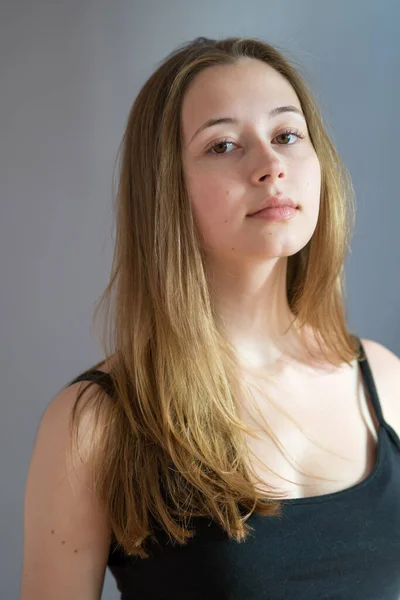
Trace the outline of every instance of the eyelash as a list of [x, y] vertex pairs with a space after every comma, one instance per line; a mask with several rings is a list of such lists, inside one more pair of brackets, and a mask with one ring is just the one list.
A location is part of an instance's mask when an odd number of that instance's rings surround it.
[[[224, 156], [231, 153], [227, 152], [220, 154], [211, 152], [215, 149], [215, 147], [221, 144], [228, 143], [235, 144], [226, 138], [223, 138], [214, 142], [213, 142], [206, 152], [207, 154], [211, 154], [215, 156]], [[287, 129], [274, 136], [276, 137], [284, 135], [289, 135], [287, 134], [296, 135], [300, 139], [304, 139], [305, 135], [297, 129]], [[287, 146], [285, 145], [291, 146], [295, 143], [291, 144], [277, 144], [280, 145]]]

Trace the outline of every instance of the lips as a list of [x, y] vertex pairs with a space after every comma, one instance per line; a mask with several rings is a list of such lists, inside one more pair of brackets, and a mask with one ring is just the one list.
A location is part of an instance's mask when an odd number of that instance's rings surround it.
[[270, 196], [264, 199], [256, 209], [252, 212], [247, 215], [251, 216], [267, 208], [280, 208], [286, 206], [292, 207], [293, 208], [297, 208], [297, 204], [290, 198], [282, 195], [278, 195], [274, 196]]

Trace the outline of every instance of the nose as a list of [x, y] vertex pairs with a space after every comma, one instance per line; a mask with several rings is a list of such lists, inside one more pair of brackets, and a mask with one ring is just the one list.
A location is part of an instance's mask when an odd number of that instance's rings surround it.
[[270, 151], [264, 151], [261, 158], [260, 158], [256, 167], [252, 169], [251, 177], [252, 183], [256, 185], [267, 181], [272, 182], [276, 179], [283, 179], [286, 175], [286, 168], [280, 158]]

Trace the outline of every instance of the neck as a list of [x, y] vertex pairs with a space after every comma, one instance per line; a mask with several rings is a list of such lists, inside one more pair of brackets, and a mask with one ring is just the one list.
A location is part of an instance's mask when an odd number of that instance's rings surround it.
[[256, 368], [263, 367], [274, 368], [284, 355], [289, 353], [298, 338], [298, 333], [294, 324], [295, 316], [290, 309], [287, 298], [286, 285], [287, 257], [271, 260], [256, 267], [221, 267], [213, 265], [213, 298], [216, 314], [225, 334], [235, 350], [239, 361]]

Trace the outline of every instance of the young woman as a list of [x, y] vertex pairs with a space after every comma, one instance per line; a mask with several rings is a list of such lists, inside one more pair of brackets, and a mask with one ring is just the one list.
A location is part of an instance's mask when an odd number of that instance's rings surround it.
[[346, 326], [344, 263], [354, 225], [354, 197], [350, 178], [329, 138], [307, 83], [283, 54], [261, 40], [232, 38], [221, 40], [198, 38], [169, 55], [144, 85], [133, 104], [124, 134], [117, 204], [117, 237], [111, 278], [99, 306], [107, 307], [103, 340], [105, 359], [76, 377], [50, 402], [40, 424], [26, 484], [24, 555], [21, 600], [92, 600], [100, 598], [106, 566], [112, 571], [123, 600], [280, 598], [393, 600], [400, 595], [400, 359], [382, 345], [353, 335]]

